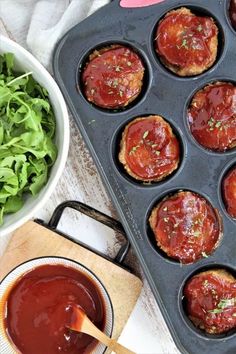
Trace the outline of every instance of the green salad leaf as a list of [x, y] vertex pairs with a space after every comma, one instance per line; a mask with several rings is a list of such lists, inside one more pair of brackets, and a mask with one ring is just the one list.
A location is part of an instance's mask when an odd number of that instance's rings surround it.
[[32, 76], [32, 72], [20, 73], [14, 71], [14, 56], [11, 52], [0, 55], [0, 226], [3, 222], [4, 214], [17, 212], [23, 205], [26, 194], [29, 193], [35, 196], [47, 182], [49, 175], [50, 168], [54, 163], [57, 157], [57, 148], [53, 140], [56, 128], [54, 112], [50, 103], [47, 90], [40, 85]]

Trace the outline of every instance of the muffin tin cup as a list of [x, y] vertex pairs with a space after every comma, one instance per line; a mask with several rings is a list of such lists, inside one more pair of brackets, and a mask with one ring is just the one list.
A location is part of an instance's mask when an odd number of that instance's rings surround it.
[[210, 340], [223, 340], [234, 339], [235, 341], [236, 333], [236, 329], [230, 331], [224, 334], [220, 334], [216, 335], [206, 333], [202, 330], [195, 327], [193, 323], [190, 320], [187, 315], [185, 307], [186, 306], [185, 301], [185, 299], [183, 295], [183, 291], [186, 284], [192, 277], [202, 272], [211, 270], [220, 269], [224, 269], [234, 276], [236, 279], [236, 269], [230, 266], [230, 267], [226, 264], [216, 264], [208, 263], [206, 266], [197, 268], [186, 277], [181, 284], [178, 296], [178, 305], [179, 311], [183, 320], [188, 328], [199, 336], [199, 338], [203, 338], [207, 337]]
[[[155, 49], [155, 40], [158, 23], [163, 20], [166, 14], [166, 11], [159, 16], [156, 22], [152, 31], [150, 39], [152, 51], [152, 56], [156, 59], [157, 63], [167, 75], [171, 77], [171, 76], [180, 81], [192, 80], [202, 78], [209, 72], [215, 70], [215, 66], [219, 65], [224, 58], [227, 46], [225, 46], [225, 40], [226, 42], [225, 34], [224, 30], [218, 17], [214, 15], [211, 11], [200, 5], [194, 5], [190, 2], [183, 2], [177, 8], [184, 7], [190, 9], [192, 13], [201, 16], [205, 16], [213, 18], [217, 26], [219, 31], [218, 36], [218, 41], [219, 39], [217, 54], [215, 62], [208, 69], [197, 75], [182, 77], [173, 72], [169, 69], [165, 67], [158, 55]], [[175, 4], [169, 8], [168, 12], [177, 9]]]
[[125, 123], [120, 124], [115, 131], [111, 139], [110, 144], [110, 156], [112, 157], [111, 162], [113, 166], [114, 170], [116, 170], [118, 174], [124, 178], [126, 182], [136, 185], [142, 188], [148, 188], [152, 187], [156, 185], [160, 185], [165, 183], [176, 176], [184, 168], [184, 164], [186, 153], [187, 147], [183, 136], [181, 131], [178, 127], [172, 119], [172, 121], [163, 117], [162, 118], [171, 126], [172, 130], [176, 137], [179, 143], [180, 151], [180, 158], [179, 163], [177, 168], [168, 175], [159, 181], [142, 182], [142, 181], [136, 179], [127, 173], [124, 167], [120, 161], [118, 157], [120, 150], [120, 144], [125, 127], [133, 121], [138, 118], [143, 118], [151, 116], [155, 116], [155, 113], [149, 113], [147, 114], [142, 114], [139, 116], [133, 117], [129, 120], [125, 119]]
[[207, 148], [200, 144], [194, 137], [191, 132], [190, 124], [189, 124], [187, 116], [188, 112], [188, 108], [197, 92], [202, 90], [207, 86], [211, 84], [213, 84], [217, 82], [224, 82], [233, 84], [236, 88], [236, 81], [232, 80], [233, 79], [228, 76], [226, 77], [217, 77], [216, 76], [214, 80], [206, 81], [204, 79], [204, 84], [197, 85], [194, 89], [190, 94], [186, 102], [184, 111], [183, 120], [185, 124], [185, 130], [187, 135], [198, 148], [206, 152], [211, 155], [219, 155], [217, 154], [226, 155], [231, 155], [235, 156], [236, 148], [236, 147], [227, 150], [223, 152]]
[[[183, 191], [184, 192], [191, 192], [197, 194], [205, 199], [215, 212], [218, 221], [219, 227], [219, 236], [217, 241], [214, 246], [214, 247], [208, 257], [212, 256], [213, 254], [221, 244], [223, 242], [224, 232], [221, 214], [216, 209], [211, 201], [208, 196], [204, 194], [200, 194], [198, 191], [191, 189], [186, 190], [186, 188], [181, 187], [179, 188], [167, 190], [164, 194], [159, 196], [158, 200], [154, 200], [151, 204], [146, 214], [146, 235], [149, 242], [153, 249], [162, 257], [167, 261], [174, 264], [179, 264], [179, 266], [186, 266], [192, 264], [192, 263], [185, 264], [181, 264], [181, 262], [177, 259], [172, 258], [167, 255], [157, 244], [157, 240], [155, 239], [155, 235], [149, 223], [149, 219], [151, 215], [152, 210], [160, 203], [165, 200], [179, 192]], [[195, 264], [204, 258], [204, 256], [194, 262]]]
[[229, 215], [229, 213], [227, 212], [222, 189], [224, 179], [231, 170], [236, 167], [236, 156], [233, 161], [232, 159], [223, 169], [221, 173], [218, 185], [218, 198], [220, 202], [221, 206], [222, 209], [226, 217], [228, 217], [230, 220], [235, 222], [236, 224], [236, 219]]
[[[124, 227], [143, 268], [158, 304], [179, 350], [184, 354], [232, 354], [236, 352], [235, 336], [227, 336], [220, 338], [208, 335], [189, 325], [180, 308], [179, 295], [185, 281], [195, 272], [203, 267], [220, 265], [234, 269], [236, 256], [235, 238], [236, 234], [235, 221], [227, 216], [219, 190], [223, 172], [236, 158], [235, 150], [225, 153], [216, 153], [202, 148], [194, 141], [187, 123], [186, 110], [192, 96], [196, 91], [211, 82], [222, 80], [236, 82], [235, 60], [236, 44], [236, 32], [233, 31], [228, 22], [225, 2], [212, 0], [195, 0], [183, 2], [176, 0], [167, 0], [152, 6], [131, 9], [121, 8], [118, 0], [114, 0], [68, 32], [58, 44], [54, 54], [54, 73], [78, 125], [119, 214]], [[158, 252], [150, 241], [147, 230], [147, 222], [150, 211], [160, 199], [171, 191], [180, 189], [193, 191], [207, 198], [219, 212], [222, 218], [224, 235], [217, 249], [207, 258], [202, 259], [193, 264], [185, 265], [168, 259]], [[202, 74], [191, 78], [180, 78], [165, 69], [156, 56], [153, 46], [153, 34], [159, 20], [169, 11], [184, 6], [197, 9], [204, 9], [205, 13], [209, 13], [218, 21], [224, 41], [217, 62], [208, 70]], [[79, 71], [79, 67], [93, 50], [102, 47], [106, 43], [119, 43], [128, 45], [139, 53], [144, 60], [148, 71], [148, 80], [145, 93], [132, 105], [123, 111], [116, 112], [108, 110], [104, 111], [90, 104], [77, 89]], [[137, 117], [146, 116], [150, 114], [161, 116], [169, 122], [179, 134], [183, 147], [182, 161], [177, 171], [170, 177], [160, 182], [153, 183], [149, 186], [138, 183], [130, 178], [118, 163], [119, 139], [121, 131], [129, 122]]]
[[142, 49], [137, 47], [133, 47], [128, 41], [121, 40], [111, 41], [105, 41], [101, 43], [97, 46], [84, 51], [84, 54], [78, 63], [78, 67], [76, 77], [76, 82], [78, 94], [82, 96], [87, 104], [88, 102], [83, 92], [82, 72], [86, 65], [89, 61], [89, 57], [95, 50], [99, 50], [115, 45], [125, 46], [135, 52], [140, 58], [142, 62], [145, 69], [142, 88], [141, 87], [141, 91], [135, 99], [123, 108], [116, 108], [112, 109], [100, 107], [94, 104], [90, 103], [94, 108], [99, 110], [104, 113], [108, 113], [111, 114], [112, 112], [115, 114], [126, 111], [135, 106], [138, 102], [142, 102], [145, 98], [151, 85], [152, 79], [151, 81], [152, 73], [152, 68], [145, 53]]
[[230, 28], [234, 33], [235, 34], [236, 34], [236, 30], [233, 27], [230, 20], [229, 13], [230, 4], [231, 0], [225, 0], [225, 4], [224, 11], [225, 17], [227, 20], [227, 22]]

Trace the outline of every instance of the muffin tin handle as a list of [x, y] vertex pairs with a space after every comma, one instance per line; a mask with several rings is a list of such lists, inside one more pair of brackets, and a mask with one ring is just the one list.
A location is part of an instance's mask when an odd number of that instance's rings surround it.
[[121, 247], [118, 252], [114, 259], [115, 262], [121, 264], [123, 263], [128, 252], [130, 248], [130, 243], [126, 235], [123, 227], [120, 222], [105, 214], [87, 205], [77, 201], [69, 200], [71, 201], [66, 201], [57, 206], [52, 215], [47, 225], [51, 230], [56, 230], [63, 213], [66, 208], [71, 208], [78, 211], [107, 226], [111, 228], [115, 231], [118, 232], [124, 236], [125, 242]]
[[130, 8], [145, 7], [156, 4], [166, 1], [164, 0], [112, 0], [113, 2], [117, 2], [121, 7], [126, 8]]

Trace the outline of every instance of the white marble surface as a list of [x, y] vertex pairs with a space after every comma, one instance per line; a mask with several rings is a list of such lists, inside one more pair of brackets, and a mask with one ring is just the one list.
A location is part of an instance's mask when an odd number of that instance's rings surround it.
[[[63, 201], [70, 199], [82, 201], [107, 214], [116, 217], [115, 211], [102, 183], [96, 168], [85, 145], [81, 136], [72, 118], [70, 118], [71, 136], [69, 154], [65, 170], [51, 198], [39, 214], [34, 216], [48, 221], [52, 212], [57, 205]], [[175, 346], [148, 285], [143, 277], [144, 286], [141, 295], [135, 308], [120, 338], [120, 342], [138, 353], [173, 354], [179, 353]], [[60, 224], [60, 229], [78, 239], [111, 256], [114, 256], [119, 248], [120, 242], [120, 238], [114, 232], [92, 220], [73, 211], [66, 211]], [[131, 250], [127, 262], [133, 269], [136, 274], [142, 276], [142, 272], [136, 259]], [[11, 235], [0, 239], [0, 257], [4, 250]], [[21, 40], [17, 40], [21, 45], [25, 45], [25, 39], [21, 32]], [[6, 23], [4, 25], [7, 30], [9, 35], [11, 35]], [[0, 30], [4, 31], [3, 27], [0, 23]]]

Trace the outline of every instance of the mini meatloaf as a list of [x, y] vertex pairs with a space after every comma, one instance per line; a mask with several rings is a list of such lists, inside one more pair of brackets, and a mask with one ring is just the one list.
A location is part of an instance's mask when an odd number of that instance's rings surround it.
[[173, 132], [171, 126], [162, 117], [155, 115], [156, 116], [140, 117], [130, 122], [124, 129], [120, 146], [119, 160], [123, 165], [128, 174], [137, 180], [145, 182], [150, 182], [162, 180], [178, 168], [180, 157], [180, 148], [178, 140]]
[[217, 57], [218, 39], [218, 29], [212, 18], [208, 17], [197, 16], [188, 9], [183, 7], [176, 10], [171, 11], [165, 15], [164, 19], [159, 22], [156, 34], [155, 45], [156, 50], [160, 57], [160, 59], [168, 69], [180, 76], [190, 76], [200, 74], [205, 71], [213, 65]]
[[223, 198], [225, 203], [226, 209], [228, 213], [232, 218], [236, 218], [236, 165], [225, 177], [223, 181], [222, 189], [223, 193]]
[[222, 269], [214, 269], [208, 271], [202, 272], [192, 277], [186, 284], [183, 292], [187, 313], [191, 321], [198, 327], [208, 333], [213, 334], [221, 334], [236, 328], [236, 279], [228, 272]]
[[170, 257], [182, 263], [192, 263], [203, 257], [207, 257], [217, 247], [222, 233], [219, 215], [206, 199], [195, 193], [188, 191], [180, 191], [175, 194], [161, 201], [153, 210], [149, 219], [150, 225], [155, 237], [158, 246]]
[[220, 152], [234, 148], [236, 145], [236, 86], [227, 82], [215, 82], [217, 83], [209, 84], [195, 94], [188, 110], [188, 117], [187, 117], [191, 132], [194, 137], [199, 144], [208, 149]]
[[231, 0], [230, 4], [229, 13], [230, 18], [231, 22], [232, 25], [235, 30], [236, 30], [236, 0]]
[[138, 54], [131, 50], [130, 48], [122, 46], [110, 46], [100, 50], [96, 50], [90, 55], [89, 60], [84, 69], [82, 75], [83, 91], [88, 101], [102, 108], [113, 109], [123, 108], [135, 100], [140, 93], [143, 85], [144, 71], [144, 66]]

